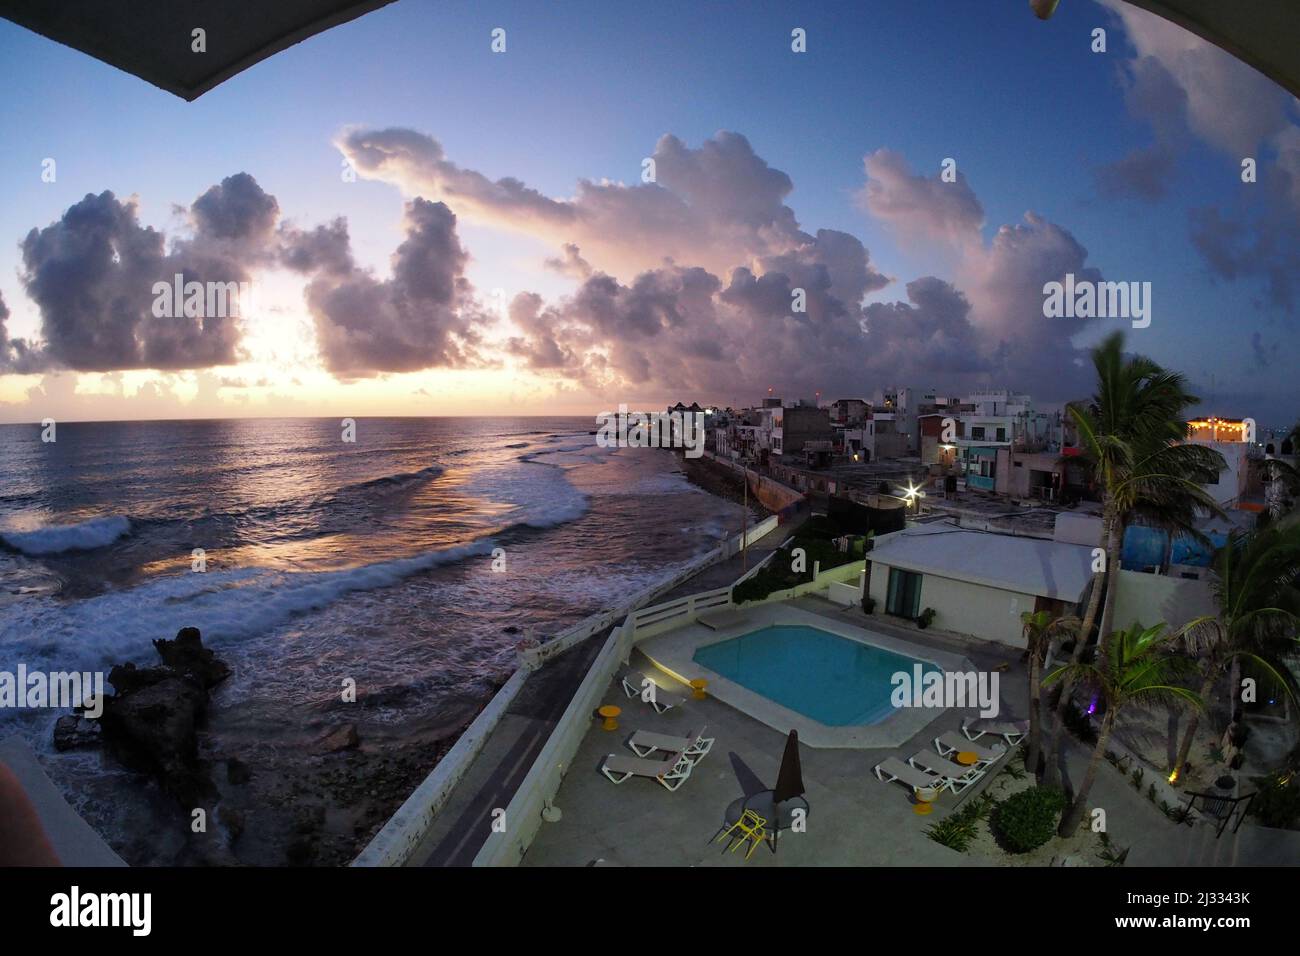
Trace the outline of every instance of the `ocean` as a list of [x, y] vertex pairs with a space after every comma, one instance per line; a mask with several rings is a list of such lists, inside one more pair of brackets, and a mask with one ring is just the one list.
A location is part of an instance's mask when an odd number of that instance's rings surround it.
[[[21, 733], [73, 805], [131, 863], [346, 863], [512, 671], [520, 640], [544, 637], [663, 579], [741, 528], [740, 507], [690, 485], [668, 450], [599, 448], [590, 418], [358, 418], [352, 443], [337, 418], [58, 424], [56, 442], [44, 442], [36, 425], [0, 426], [0, 670], [105, 671], [119, 663], [157, 664], [151, 641], [192, 625], [234, 672], [215, 692], [200, 754], [221, 786], [219, 839], [195, 841], [188, 816], [147, 777], [122, 768], [100, 750], [53, 751], [54, 710], [0, 710], [0, 737]], [[361, 746], [348, 754], [320, 756], [312, 744], [347, 722], [356, 725]], [[346, 681], [356, 682], [356, 704], [341, 700]]]

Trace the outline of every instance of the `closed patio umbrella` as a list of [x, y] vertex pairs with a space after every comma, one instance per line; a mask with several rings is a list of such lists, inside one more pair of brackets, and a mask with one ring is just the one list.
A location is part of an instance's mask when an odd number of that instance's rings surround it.
[[787, 739], [772, 801], [778, 805], [796, 797], [803, 795], [805, 791], [801, 771], [797, 730], [791, 730]]

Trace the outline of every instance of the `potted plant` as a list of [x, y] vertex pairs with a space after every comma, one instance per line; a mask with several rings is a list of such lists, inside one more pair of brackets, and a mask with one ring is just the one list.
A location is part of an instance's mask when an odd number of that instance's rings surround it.
[[1226, 795], [1230, 795], [1235, 791], [1236, 783], [1235, 777], [1229, 774], [1224, 774], [1217, 778], [1214, 785], [1215, 789]]
[[864, 594], [862, 600], [862, 607], [865, 614], [870, 615], [874, 613], [874, 608], [876, 603], [875, 599], [868, 594]]
[[917, 626], [921, 629], [927, 629], [931, 624], [936, 614], [934, 608], [926, 607], [916, 619]]

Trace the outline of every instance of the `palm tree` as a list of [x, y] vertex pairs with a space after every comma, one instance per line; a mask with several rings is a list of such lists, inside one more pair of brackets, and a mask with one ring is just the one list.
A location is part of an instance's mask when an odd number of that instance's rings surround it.
[[[1296, 681], [1280, 658], [1295, 647], [1296, 628], [1300, 623], [1300, 594], [1295, 586], [1300, 574], [1300, 521], [1271, 525], [1249, 534], [1233, 534], [1215, 556], [1212, 587], [1218, 614], [1198, 618], [1185, 626], [1184, 642], [1189, 654], [1199, 659], [1202, 680], [1200, 695], [1205, 700], [1225, 673], [1244, 660], [1253, 661], [1294, 699]], [[1175, 782], [1185, 765], [1199, 721], [1199, 714], [1191, 715], [1172, 767], [1170, 781]], [[1229, 713], [1234, 712], [1240, 689], [1236, 680], [1229, 689]]]
[[1103, 641], [1093, 662], [1067, 664], [1049, 674], [1043, 683], [1048, 684], [1062, 678], [1071, 678], [1095, 690], [1105, 709], [1096, 744], [1071, 806], [1063, 816], [1057, 834], [1067, 838], [1076, 832], [1087, 808], [1087, 798], [1118, 717], [1128, 705], [1171, 705], [1179, 702], [1198, 709], [1203, 706], [1201, 698], [1177, 682], [1193, 666], [1188, 658], [1166, 654], [1170, 641], [1179, 634], [1166, 634], [1164, 622], [1149, 628], [1136, 624], [1126, 630], [1114, 632]]
[[1025, 763], [1030, 773], [1037, 774], [1041, 747], [1042, 723], [1040, 699], [1041, 695], [1041, 669], [1046, 652], [1052, 641], [1058, 636], [1078, 631], [1079, 620], [1072, 616], [1053, 618], [1050, 612], [1044, 610], [1035, 612], [1022, 612], [1021, 619], [1028, 649], [1029, 663], [1028, 673], [1029, 687], [1029, 743]]
[[[1092, 353], [1098, 387], [1090, 402], [1066, 406], [1079, 437], [1083, 462], [1090, 466], [1102, 490], [1102, 536], [1106, 559], [1094, 573], [1092, 592], [1074, 647], [1071, 664], [1079, 665], [1101, 609], [1100, 635], [1111, 633], [1124, 533], [1130, 522], [1138, 521], [1199, 536], [1193, 525], [1199, 511], [1223, 513], [1200, 483], [1214, 480], [1226, 465], [1220, 454], [1205, 446], [1186, 443], [1188, 432], [1185, 410], [1200, 400], [1187, 391], [1185, 378], [1142, 356], [1124, 357], [1122, 332], [1109, 335]], [[1062, 686], [1047, 750], [1046, 782], [1059, 787], [1058, 753], [1065, 709], [1069, 706], [1073, 681], [1067, 680]]]

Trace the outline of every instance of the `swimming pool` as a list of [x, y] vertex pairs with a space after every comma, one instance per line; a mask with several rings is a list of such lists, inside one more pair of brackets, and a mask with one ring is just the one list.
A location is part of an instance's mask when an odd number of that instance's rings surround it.
[[824, 725], [836, 727], [877, 723], [896, 711], [890, 701], [892, 675], [900, 671], [910, 674], [918, 663], [924, 672], [941, 671], [936, 665], [805, 625], [773, 625], [723, 642], [696, 648], [693, 660], [727, 679]]

